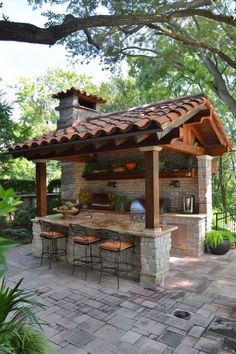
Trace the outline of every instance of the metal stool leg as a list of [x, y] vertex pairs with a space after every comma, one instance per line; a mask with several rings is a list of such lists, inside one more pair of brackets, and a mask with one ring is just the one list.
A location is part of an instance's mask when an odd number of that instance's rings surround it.
[[103, 259], [101, 255], [102, 253], [102, 249], [100, 249], [100, 258], [101, 262], [100, 271], [99, 284], [100, 284], [102, 276], [103, 268]]
[[87, 266], [88, 258], [87, 253], [88, 247], [86, 244], [85, 249], [85, 281], [87, 278]]
[[73, 247], [73, 255], [74, 257], [72, 261], [72, 276], [74, 274], [75, 262], [75, 249], [76, 245], [74, 242]]

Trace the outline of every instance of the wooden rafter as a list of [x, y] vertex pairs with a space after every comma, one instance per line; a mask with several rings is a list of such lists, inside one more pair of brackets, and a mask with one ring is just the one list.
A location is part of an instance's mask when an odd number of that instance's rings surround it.
[[205, 153], [205, 149], [202, 147], [185, 143], [175, 138], [174, 140], [173, 138], [170, 144], [164, 144], [160, 145], [163, 149], [176, 151], [197, 156], [204, 155]]

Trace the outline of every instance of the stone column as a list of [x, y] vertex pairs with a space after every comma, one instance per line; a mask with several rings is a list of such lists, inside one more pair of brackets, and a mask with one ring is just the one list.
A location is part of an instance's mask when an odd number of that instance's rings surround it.
[[198, 184], [199, 206], [199, 213], [203, 213], [207, 214], [206, 223], [206, 231], [209, 231], [211, 229], [212, 221], [212, 178], [211, 167], [212, 157], [207, 155], [202, 155], [204, 156], [199, 156], [197, 157], [198, 161]]
[[165, 279], [168, 275], [169, 269], [169, 262], [171, 243], [171, 230], [160, 233], [160, 236], [146, 237], [141, 237], [140, 247], [141, 257], [140, 285], [142, 287], [151, 289], [158, 285], [163, 285]]

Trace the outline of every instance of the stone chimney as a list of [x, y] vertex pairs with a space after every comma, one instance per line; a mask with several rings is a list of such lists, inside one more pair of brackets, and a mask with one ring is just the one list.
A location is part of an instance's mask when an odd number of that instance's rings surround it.
[[57, 129], [62, 129], [70, 126], [74, 123], [81, 122], [85, 120], [90, 117], [94, 116], [98, 114], [100, 110], [100, 104], [107, 102], [100, 97], [86, 93], [85, 91], [81, 91], [72, 87], [72, 88], [64, 92], [60, 92], [52, 96], [60, 100], [59, 105], [55, 110], [58, 110], [60, 115], [59, 119], [57, 123]]

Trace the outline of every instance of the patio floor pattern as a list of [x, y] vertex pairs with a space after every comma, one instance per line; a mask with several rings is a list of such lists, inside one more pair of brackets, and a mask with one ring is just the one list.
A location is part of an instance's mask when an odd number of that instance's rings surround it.
[[[76, 268], [73, 277], [71, 273], [71, 266], [62, 262], [52, 262], [52, 270], [48, 269], [47, 260], [40, 268], [40, 260], [32, 255], [31, 244], [13, 249], [7, 253], [8, 264], [7, 281], [8, 286], [14, 285], [19, 279], [24, 278], [22, 287], [33, 292], [35, 299], [47, 306], [43, 310], [37, 312], [39, 317], [48, 323], [44, 328], [45, 333], [52, 343], [58, 354], [172, 354], [219, 354], [236, 353], [236, 250], [232, 250], [225, 256], [204, 255], [200, 258], [193, 258], [189, 257], [177, 258], [171, 257], [170, 274], [163, 287], [157, 287], [155, 291], [141, 288], [137, 283], [129, 279], [121, 279], [119, 292], [115, 277], [104, 275], [101, 284], [98, 284], [98, 274], [97, 270], [89, 271], [87, 281], [83, 281], [84, 275], [83, 269]], [[192, 315], [188, 321], [174, 316], [173, 312], [177, 309], [187, 311]]]

